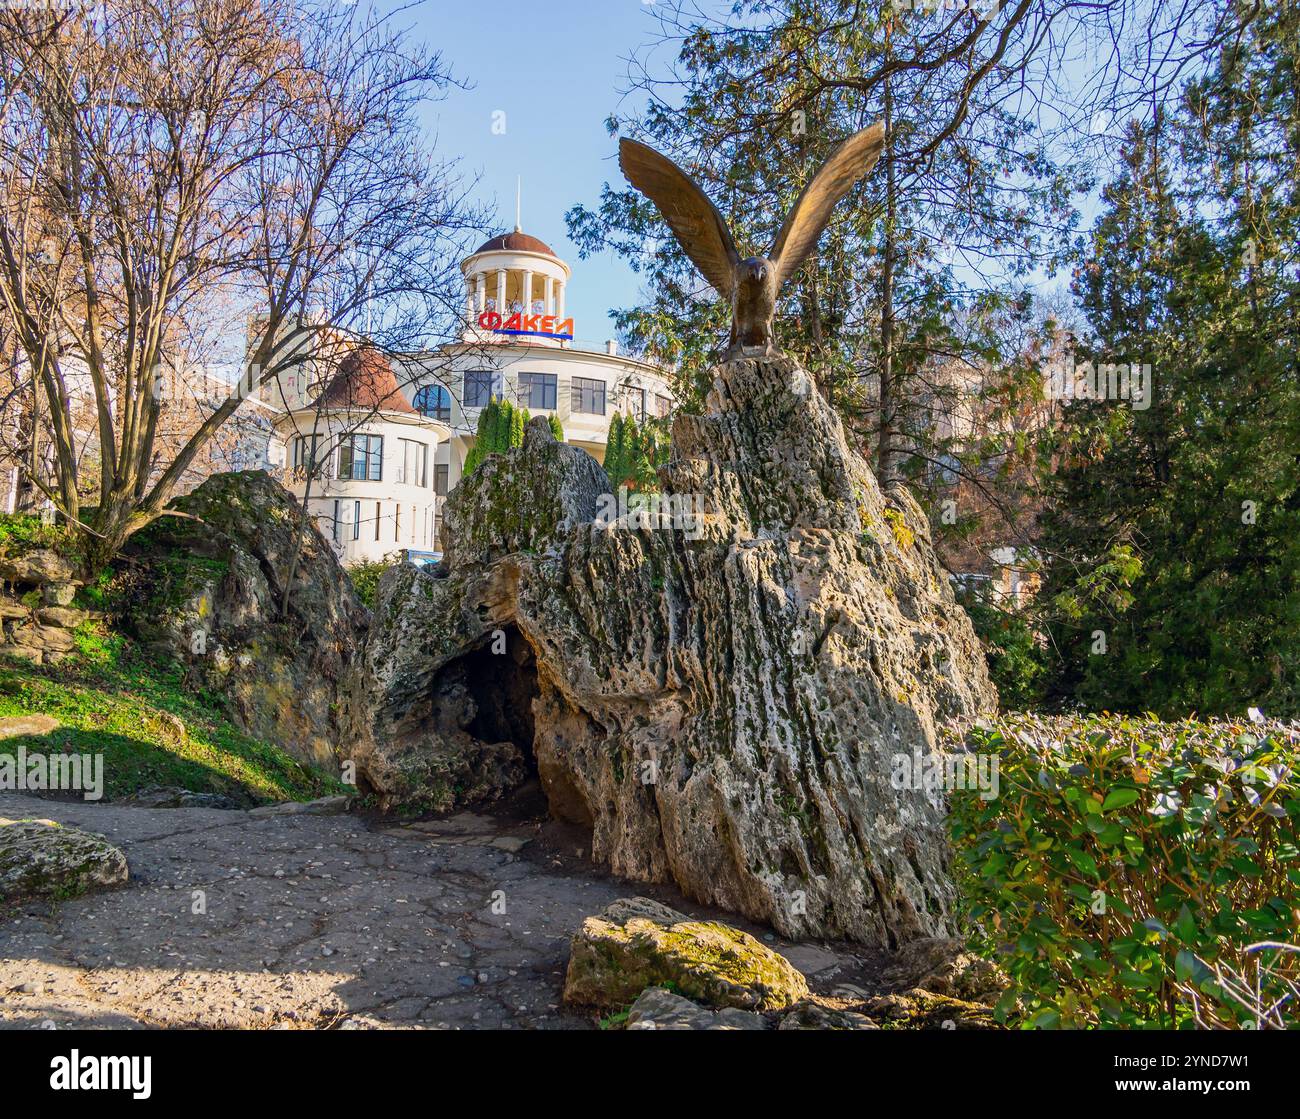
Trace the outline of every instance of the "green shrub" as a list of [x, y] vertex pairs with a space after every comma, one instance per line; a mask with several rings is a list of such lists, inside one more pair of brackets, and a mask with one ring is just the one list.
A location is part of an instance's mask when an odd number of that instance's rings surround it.
[[[1251, 1011], [1230, 999], [1214, 969], [1240, 970], [1251, 944], [1295, 939], [1300, 890], [1300, 789], [1296, 774], [1300, 727], [1275, 723], [1180, 721], [1104, 716], [1041, 718], [1014, 716], [969, 731], [967, 747], [999, 756], [999, 794], [986, 802], [974, 790], [953, 792], [950, 825], [975, 948], [999, 960], [1014, 982], [998, 1013], [1010, 1012], [1017, 996], [1029, 1026], [1183, 1027], [1205, 1017], [1219, 1024], [1250, 1024]], [[1278, 993], [1297, 980], [1297, 953], [1281, 955], [1268, 974]]]
[[347, 567], [347, 571], [352, 581], [355, 590], [362, 603], [369, 609], [374, 610], [379, 582], [384, 573], [398, 561], [396, 554], [377, 561], [362, 561]]

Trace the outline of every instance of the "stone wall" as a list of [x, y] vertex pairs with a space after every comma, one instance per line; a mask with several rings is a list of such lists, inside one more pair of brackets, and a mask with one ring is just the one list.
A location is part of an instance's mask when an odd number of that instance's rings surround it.
[[6, 591], [0, 594], [0, 649], [7, 655], [21, 658], [36, 664], [56, 664], [75, 648], [72, 631], [92, 616], [91, 612], [73, 607], [72, 603], [81, 584], [78, 571], [68, 559], [49, 549], [39, 548], [0, 557], [0, 578]]

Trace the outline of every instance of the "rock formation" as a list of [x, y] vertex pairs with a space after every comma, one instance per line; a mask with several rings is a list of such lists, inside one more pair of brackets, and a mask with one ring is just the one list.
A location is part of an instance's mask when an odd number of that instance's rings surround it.
[[767, 1011], [788, 1008], [810, 993], [805, 978], [784, 958], [743, 931], [718, 922], [698, 921], [649, 899], [635, 898], [618, 900], [597, 917], [588, 917], [572, 939], [564, 991], [566, 1003], [620, 1009], [635, 1001], [648, 986], [665, 986], [710, 1006]]
[[46, 820], [0, 818], [0, 900], [37, 896], [72, 897], [92, 889], [119, 885], [127, 881], [129, 874], [127, 862], [122, 852], [101, 836]]
[[886, 946], [952, 931], [941, 792], [894, 786], [901, 758], [917, 765], [936, 750], [936, 725], [989, 711], [996, 702], [977, 641], [931, 548], [926, 518], [905, 491], [882, 491], [805, 372], [787, 358], [733, 360], [718, 367], [706, 415], [675, 418], [671, 462], [659, 472], [665, 510], [612, 509], [605, 472], [586, 452], [555, 442], [543, 419], [530, 422], [523, 447], [489, 459], [458, 486], [445, 504], [445, 562], [436, 570], [394, 569], [382, 581], [363, 672], [346, 698], [346, 719], [360, 776], [387, 804], [420, 803], [443, 809], [506, 792], [536, 768], [555, 816], [590, 827], [592, 856], [616, 874], [644, 881], [673, 881], [691, 897], [767, 921], [787, 936], [842, 936]]
[[[226, 698], [232, 718], [249, 734], [274, 743], [305, 762], [338, 774], [338, 696], [369, 622], [368, 614], [326, 540], [289, 492], [263, 471], [216, 474], [171, 507], [182, 516], [164, 516], [131, 538], [119, 567], [135, 590], [125, 626], [138, 639], [157, 646], [188, 666], [197, 682]], [[282, 615], [280, 606], [291, 566], [293, 573], [288, 612]]]
[[81, 583], [78, 570], [71, 560], [48, 548], [38, 547], [29, 549], [19, 546], [0, 552], [0, 579], [10, 594], [0, 594], [0, 649], [5, 655], [24, 659], [36, 664], [57, 664], [74, 650], [76, 643], [72, 631], [93, 616], [91, 612], [70, 606]]

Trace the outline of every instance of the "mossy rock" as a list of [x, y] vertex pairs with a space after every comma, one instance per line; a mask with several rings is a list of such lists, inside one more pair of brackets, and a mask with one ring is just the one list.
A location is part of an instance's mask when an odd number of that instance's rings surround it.
[[60, 825], [54, 821], [29, 819], [15, 820], [0, 818], [0, 899], [36, 896], [73, 897], [90, 889], [123, 884], [128, 878], [127, 861], [122, 852], [102, 837]]
[[598, 917], [588, 917], [573, 938], [564, 994], [567, 1003], [623, 1009], [650, 986], [662, 986], [707, 1006], [762, 1011], [780, 1010], [797, 1002], [810, 993], [804, 976], [782, 957], [745, 932], [717, 922], [691, 920], [660, 906], [654, 916], [682, 918], [671, 922], [628, 913], [629, 902], [625, 898]]

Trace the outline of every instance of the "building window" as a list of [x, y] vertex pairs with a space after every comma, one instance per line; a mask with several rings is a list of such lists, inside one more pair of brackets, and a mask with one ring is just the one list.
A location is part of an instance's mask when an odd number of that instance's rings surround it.
[[446, 422], [451, 420], [451, 396], [449, 390], [441, 385], [427, 385], [420, 388], [415, 395], [415, 409], [427, 417]]
[[644, 423], [647, 416], [647, 391], [643, 388], [632, 387], [628, 390], [632, 411], [638, 423]]
[[557, 375], [544, 373], [526, 373], [519, 374], [519, 382], [518, 399], [520, 406], [541, 410], [555, 410], [557, 405]]
[[606, 411], [606, 384], [598, 379], [578, 377], [574, 376], [571, 382], [571, 412], [603, 415]]
[[656, 416], [660, 418], [666, 417], [670, 414], [671, 408], [671, 399], [659, 394], [655, 394], [655, 408]]
[[300, 436], [294, 439], [292, 465], [295, 473], [305, 477], [310, 469], [318, 473], [324, 464], [317, 459], [320, 437], [314, 434], [310, 436]]
[[362, 520], [361, 501], [354, 501], [354, 516], [352, 536], [352, 540], [359, 540], [360, 528]]
[[400, 437], [396, 483], [423, 487], [427, 486], [427, 468], [428, 448], [425, 443]]
[[338, 478], [343, 479], [379, 481], [382, 476], [382, 437], [375, 435], [354, 435], [344, 438], [340, 446]]
[[468, 408], [477, 408], [486, 406], [492, 398], [503, 399], [504, 393], [504, 379], [501, 371], [485, 370], [473, 370], [465, 372], [464, 385], [464, 405]]
[[375, 540], [377, 543], [380, 539], [380, 531], [382, 519], [382, 502], [376, 502], [375, 531]]
[[334, 499], [333, 504], [332, 538], [335, 543], [341, 542], [341, 531], [340, 508], [341, 503], [339, 499]]
[[445, 496], [449, 491], [449, 464], [435, 464], [434, 484], [435, 492], [438, 496]]

